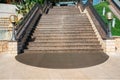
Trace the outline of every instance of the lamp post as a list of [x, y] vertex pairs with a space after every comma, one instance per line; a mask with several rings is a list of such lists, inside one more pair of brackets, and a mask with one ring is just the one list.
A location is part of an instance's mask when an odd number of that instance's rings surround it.
[[16, 37], [15, 25], [18, 20], [18, 17], [15, 15], [11, 15], [9, 18], [10, 22], [11, 22], [13, 27], [12, 30], [12, 36], [11, 40], [14, 41], [16, 40], [15, 35]]
[[111, 28], [111, 24], [112, 22], [113, 16], [111, 12], [109, 12], [107, 13], [108, 25], [108, 37], [111, 38], [112, 38]]

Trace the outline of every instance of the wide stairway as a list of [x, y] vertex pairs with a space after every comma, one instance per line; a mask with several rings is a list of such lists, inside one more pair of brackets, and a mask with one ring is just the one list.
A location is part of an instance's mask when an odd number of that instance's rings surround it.
[[32, 40], [29, 43], [27, 47], [28, 48], [24, 50], [24, 53], [57, 53], [55, 54], [62, 53], [87, 53], [91, 54], [98, 53], [103, 53], [103, 50], [97, 37], [95, 34], [94, 30], [93, 30], [91, 25], [85, 13], [80, 13], [79, 9], [73, 6], [72, 7], [64, 6], [62, 7], [53, 7], [53, 8], [49, 10], [48, 14], [43, 14], [32, 36]]

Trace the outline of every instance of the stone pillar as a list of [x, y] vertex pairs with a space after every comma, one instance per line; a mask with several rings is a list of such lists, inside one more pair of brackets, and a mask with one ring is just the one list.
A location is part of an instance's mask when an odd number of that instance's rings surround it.
[[8, 44], [8, 53], [12, 54], [16, 54], [17, 56], [18, 50], [18, 46], [17, 41], [9, 41]]
[[113, 39], [107, 39], [109, 40], [105, 40], [106, 48], [106, 53], [115, 53], [115, 40]]

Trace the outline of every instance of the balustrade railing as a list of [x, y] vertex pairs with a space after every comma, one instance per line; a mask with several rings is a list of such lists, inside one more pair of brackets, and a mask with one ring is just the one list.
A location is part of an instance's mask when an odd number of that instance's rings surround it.
[[120, 9], [120, 0], [119, 0], [119, 4], [117, 4], [118, 1], [115, 2], [115, 0], [111, 0], [115, 5], [118, 9], [119, 11]]
[[[16, 39], [18, 42], [18, 53], [21, 53], [24, 49], [25, 48], [30, 37], [30, 36], [35, 28], [37, 24], [38, 21], [44, 12], [44, 11], [46, 11], [46, 9], [47, 9], [48, 9], [48, 8], [48, 4], [46, 3], [43, 7], [39, 4], [35, 4], [34, 6], [30, 11], [18, 25], [17, 24], [16, 31]], [[44, 10], [43, 11], [44, 7], [45, 9], [45, 10]], [[46, 8], [45, 7], [47, 7], [47, 8]]]
[[29, 35], [30, 35], [32, 30], [35, 26], [36, 22], [39, 18], [41, 14], [40, 4], [39, 6], [39, 4], [35, 4], [35, 5], [28, 14], [27, 14], [19, 25], [17, 25], [16, 30], [17, 34], [16, 32], [16, 38], [18, 42], [18, 49], [19, 51], [17, 52], [21, 52], [24, 48], [28, 39]]
[[[87, 9], [89, 13], [91, 16], [95, 17], [97, 21], [99, 22], [99, 25], [95, 23], [96, 21], [94, 21], [94, 23], [96, 25], [96, 27], [98, 30], [102, 38], [106, 38], [107, 37], [107, 32], [108, 32], [107, 23], [104, 22], [100, 15], [98, 13], [91, 3], [89, 2], [89, 6], [87, 7]], [[103, 31], [100, 30], [103, 30]], [[91, 14], [91, 13], [93, 13]], [[93, 15], [92, 15], [93, 14]], [[102, 29], [101, 28], [102, 28]], [[103, 32], [104, 31], [104, 32]], [[104, 33], [104, 34], [103, 34]]]
[[[108, 32], [107, 28], [107, 24], [103, 21], [101, 17], [97, 12], [95, 8], [94, 8], [92, 4], [89, 0], [85, 3], [87, 4], [83, 4], [82, 0], [80, 0], [80, 2], [79, 3], [82, 8], [82, 10], [83, 12], [86, 8], [88, 12], [92, 19], [94, 23], [102, 38], [105, 39], [107, 36], [107, 30]], [[96, 22], [96, 20], [97, 20], [97, 21]]]

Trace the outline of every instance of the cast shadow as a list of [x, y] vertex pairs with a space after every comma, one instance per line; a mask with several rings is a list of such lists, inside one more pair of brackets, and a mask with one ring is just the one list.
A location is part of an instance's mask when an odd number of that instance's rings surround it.
[[59, 54], [55, 53], [57, 54], [51, 53], [42, 54], [32, 53], [33, 54], [26, 53], [22, 53], [24, 54], [20, 54], [15, 57], [16, 59], [17, 60], [22, 63], [33, 66], [44, 68], [60, 69], [66, 69], [81, 68], [89, 67], [93, 66], [98, 65], [105, 62], [109, 57], [109, 56], [104, 53], [83, 53], [85, 54], [81, 53], [76, 53], [70, 54], [72, 53], [67, 54], [69, 53], [66, 54], [66, 53]]

